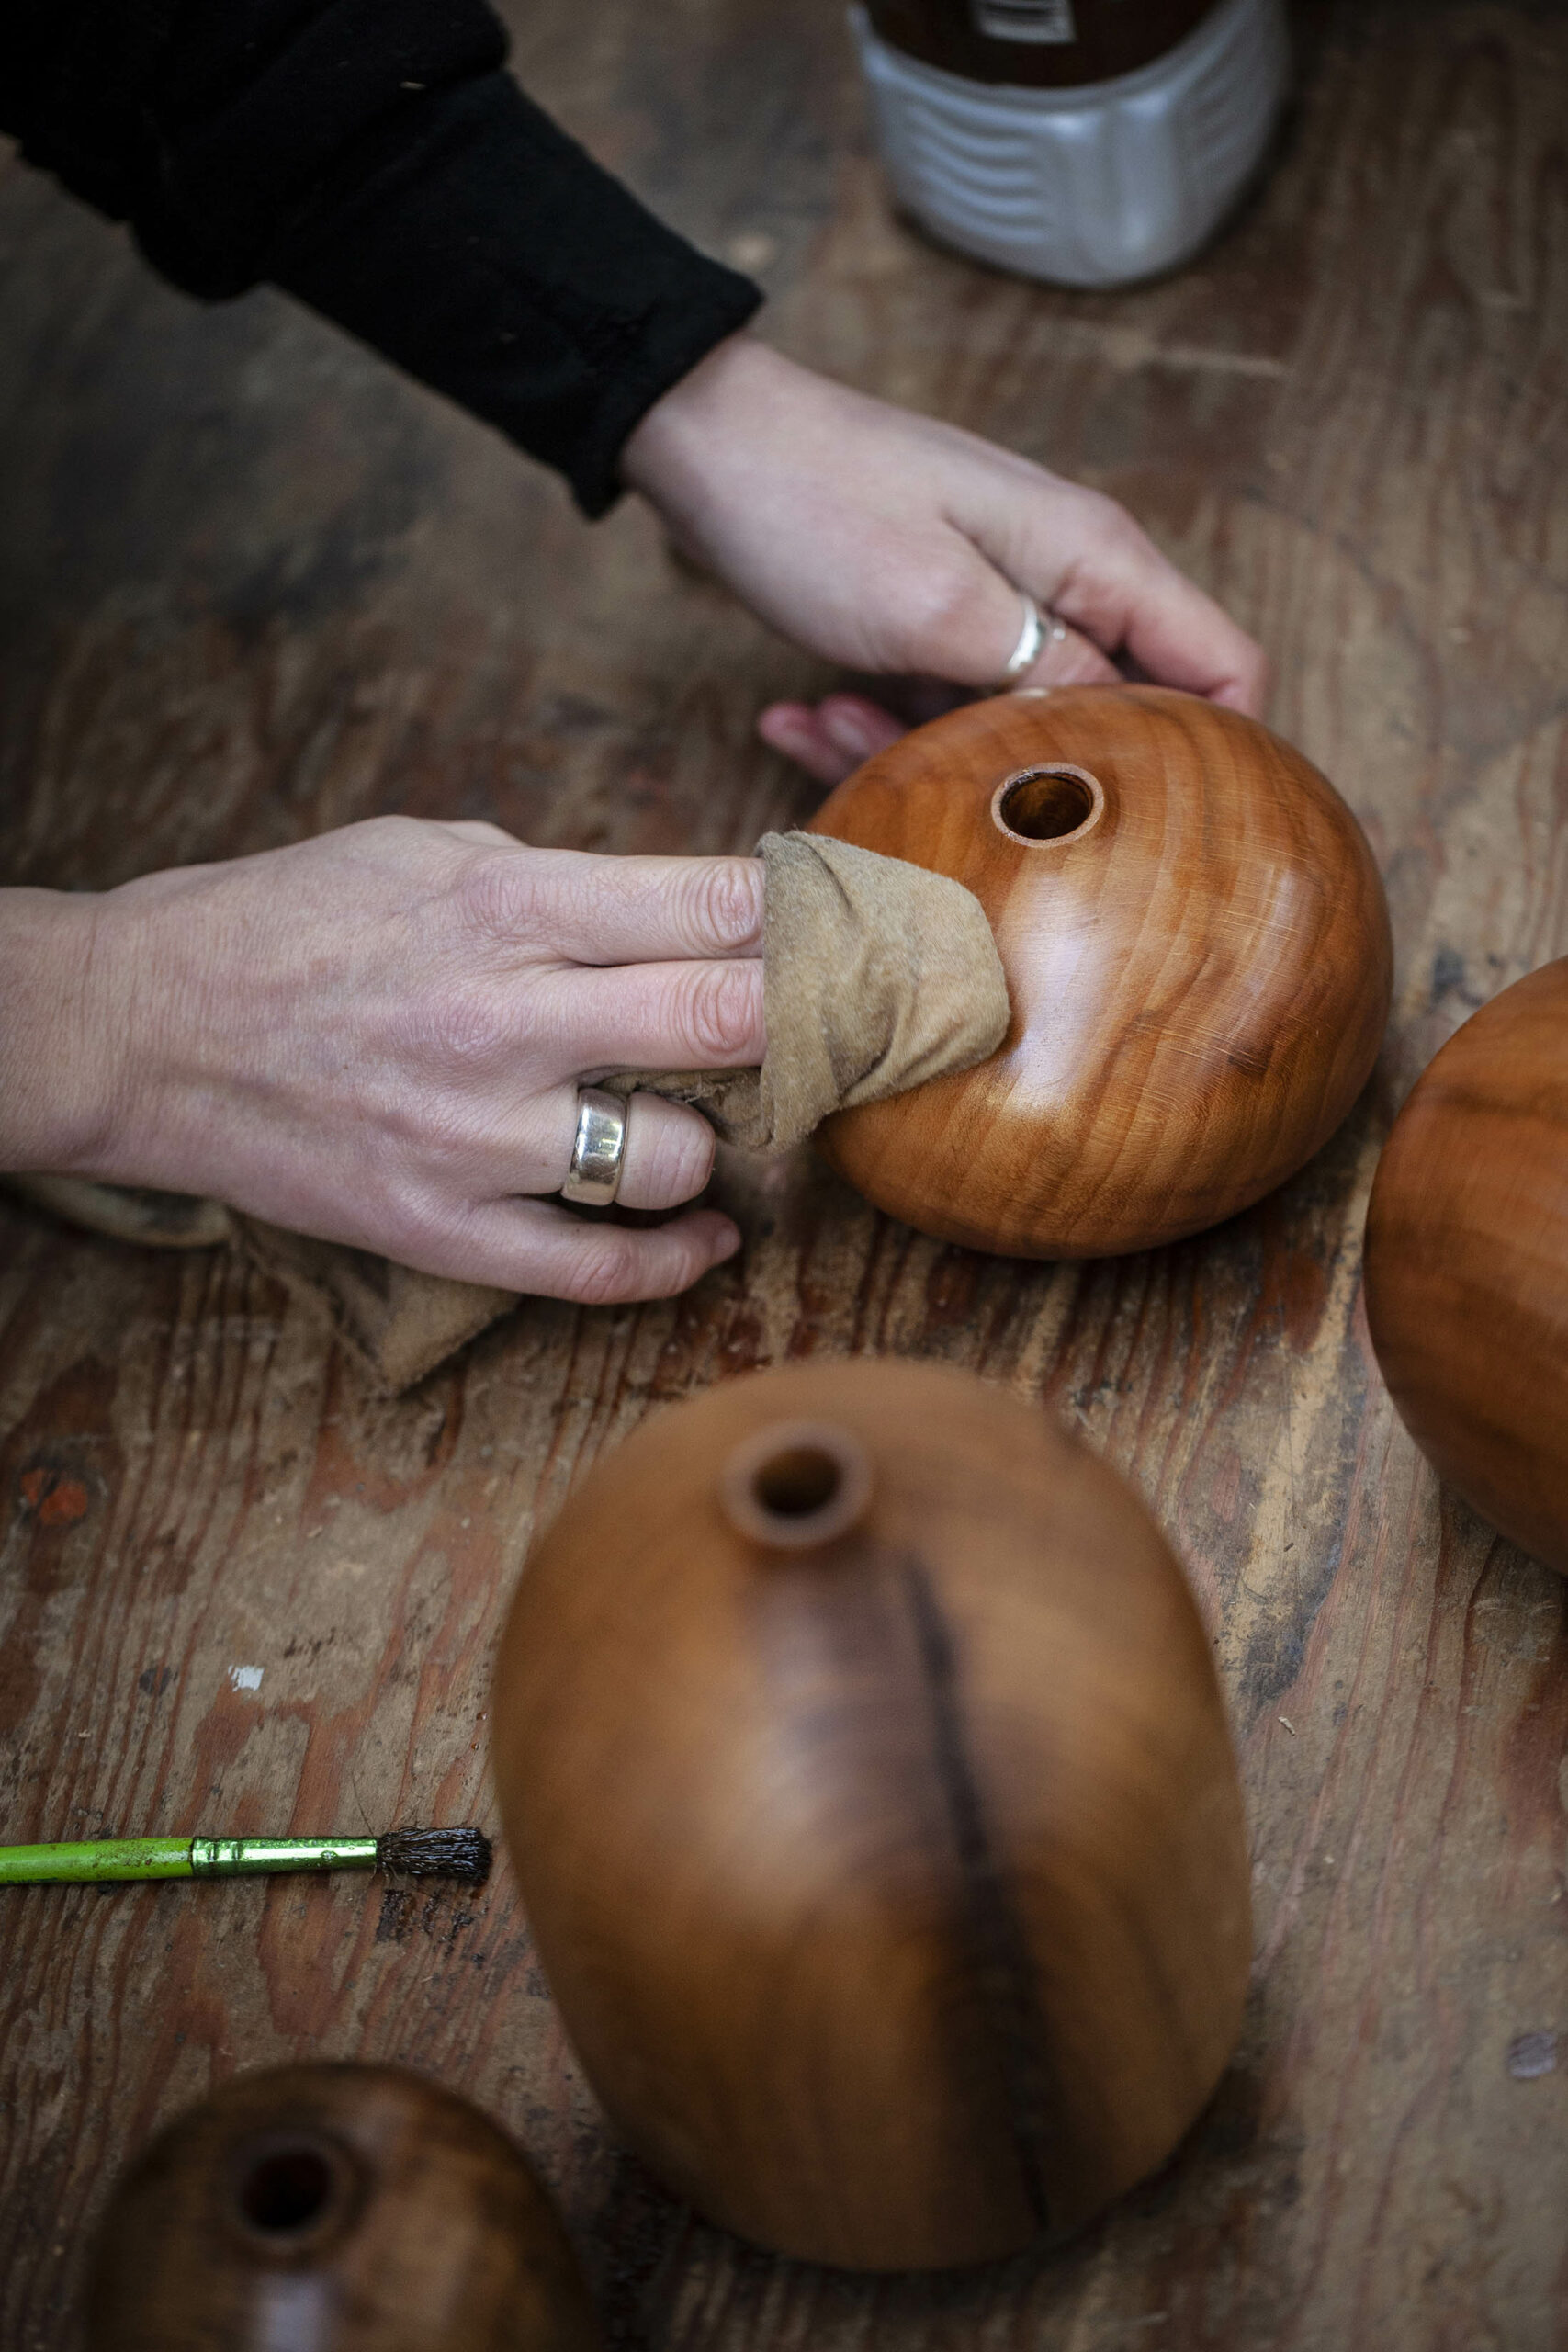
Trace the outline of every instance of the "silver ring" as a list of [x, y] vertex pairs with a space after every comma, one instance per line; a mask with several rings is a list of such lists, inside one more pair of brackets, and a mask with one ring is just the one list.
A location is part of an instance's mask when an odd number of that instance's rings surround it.
[[615, 1202], [622, 1178], [628, 1119], [628, 1103], [621, 1098], [599, 1088], [584, 1087], [579, 1090], [576, 1128], [568, 1175], [559, 1191], [564, 1200], [580, 1204], [606, 1207]]
[[1004, 692], [1030, 669], [1038, 658], [1047, 637], [1054, 642], [1064, 641], [1067, 633], [1066, 626], [1054, 615], [1043, 615], [1035, 600], [1025, 592], [1019, 591], [1024, 610], [1024, 619], [1017, 643], [994, 692]]

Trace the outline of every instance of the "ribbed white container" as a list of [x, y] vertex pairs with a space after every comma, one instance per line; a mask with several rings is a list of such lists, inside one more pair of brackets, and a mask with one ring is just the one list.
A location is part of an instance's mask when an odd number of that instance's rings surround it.
[[880, 40], [859, 5], [851, 9], [886, 166], [899, 203], [944, 243], [1004, 268], [1069, 286], [1103, 288], [1171, 267], [1194, 254], [1220, 221], [1264, 153], [1286, 87], [1290, 57], [1281, 0], [1224, 0], [1181, 43], [1138, 71], [1106, 81], [1054, 90], [980, 84], [916, 61]]

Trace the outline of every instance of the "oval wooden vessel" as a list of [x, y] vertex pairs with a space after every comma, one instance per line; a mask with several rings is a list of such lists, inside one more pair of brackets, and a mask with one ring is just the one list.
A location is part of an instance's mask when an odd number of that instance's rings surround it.
[[1568, 1574], [1568, 958], [1522, 979], [1474, 1015], [1438, 1054], [1405, 1102], [1381, 1159], [1369, 1210], [1365, 1263], [1368, 1317], [1380, 1364], [1403, 1419], [1441, 1476], [1504, 1533], [1555, 1569]]
[[1175, 691], [1134, 686], [1074, 688], [980, 701], [921, 728], [866, 763], [827, 799], [810, 828], [959, 878], [989, 915], [1013, 1001], [1013, 1023], [998, 1052], [980, 1066], [830, 1119], [818, 1138], [829, 1160], [877, 1206], [939, 1238], [1005, 1254], [1068, 1258], [1128, 1252], [1198, 1231], [1240, 1210], [1295, 1171], [1341, 1123], [1372, 1068], [1388, 1013], [1392, 955], [1386, 905], [1368, 844], [1352, 814], [1317, 770], [1257, 722]]
[[899, 1362], [853, 1362], [742, 1377], [659, 1416], [592, 1473], [530, 1559], [503, 1637], [493, 1702], [494, 1760], [507, 1832], [543, 1963], [593, 2086], [629, 2142], [713, 2220], [791, 2256], [855, 2267], [927, 2267], [993, 2258], [1091, 2214], [1168, 2155], [1213, 2091], [1237, 2036], [1250, 1951], [1247, 1856], [1238, 1785], [1208, 1644], [1180, 1570], [1146, 1510], [1122, 1482], [1041, 1412], [953, 1370]]
[[400, 2069], [316, 2064], [243, 2075], [172, 2125], [134, 2162], [118, 2185], [97, 2244], [88, 2296], [87, 2352], [592, 2352], [598, 2339], [586, 2293], [550, 2203], [512, 2143], [465, 2101]]

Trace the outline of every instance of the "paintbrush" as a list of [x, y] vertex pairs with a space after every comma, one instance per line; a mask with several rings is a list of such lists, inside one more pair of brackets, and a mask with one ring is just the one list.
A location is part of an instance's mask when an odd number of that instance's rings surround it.
[[302, 1838], [149, 1838], [0, 1847], [0, 1884], [93, 1883], [360, 1869], [414, 1877], [440, 1877], [479, 1886], [488, 1878], [491, 1857], [491, 1840], [475, 1827], [436, 1830], [394, 1830], [379, 1837]]

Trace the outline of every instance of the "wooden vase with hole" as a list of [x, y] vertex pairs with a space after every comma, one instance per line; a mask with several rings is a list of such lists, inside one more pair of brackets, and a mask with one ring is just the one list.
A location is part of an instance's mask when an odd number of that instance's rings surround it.
[[1213, 2092], [1236, 2039], [1250, 1952], [1247, 1852], [1236, 1775], [1208, 1642], [1179, 1567], [1145, 1509], [1121, 1479], [1040, 1411], [962, 1373], [915, 1363], [855, 1361], [744, 1376], [658, 1416], [589, 1475], [526, 1566], [501, 1649], [491, 1719], [502, 1809], [533, 1933], [569, 2032], [610, 2116], [644, 2159], [711, 2219], [790, 2256], [861, 2269], [981, 2262], [1081, 2222], [1168, 2155]]
[[827, 799], [810, 828], [957, 878], [974, 892], [990, 918], [1012, 1001], [1013, 1023], [998, 1052], [979, 1066], [829, 1119], [818, 1137], [829, 1162], [876, 1205], [936, 1238], [1000, 1253], [1055, 1258], [1119, 1254], [1212, 1227], [1254, 1201], [1295, 1171], [1340, 1125], [1371, 1071], [1388, 1015], [1392, 956], [1386, 904], [1368, 844], [1354, 817], [1324, 776], [1258, 722], [1182, 694], [1156, 688], [1096, 686], [1016, 695], [976, 703], [920, 728], [864, 764]]
[[550, 2203], [512, 2143], [465, 2101], [400, 2069], [312, 2064], [241, 2076], [167, 2129], [132, 2165], [118, 2187], [96, 2249], [88, 2296], [87, 2352], [593, 2352], [597, 2336], [586, 2292]]
[[1438, 1054], [1404, 1104], [1380, 1161], [1367, 1221], [1365, 1275], [1369, 1324], [1381, 1367], [1404, 1421], [1437, 1469], [1481, 1514], [1538, 1559], [1568, 1575], [1568, 958], [1523, 978], [1474, 1015]]

